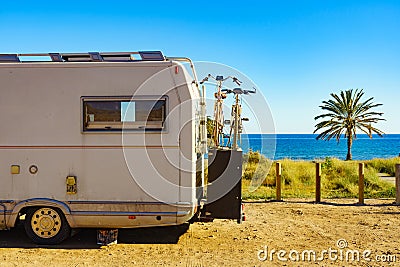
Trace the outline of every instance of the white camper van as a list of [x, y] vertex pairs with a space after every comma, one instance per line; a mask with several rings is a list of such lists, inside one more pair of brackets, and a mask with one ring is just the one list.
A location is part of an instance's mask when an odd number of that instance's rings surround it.
[[204, 184], [204, 160], [207, 150], [204, 90], [199, 87], [193, 63], [187, 58], [168, 58], [158, 51], [146, 52], [14, 54], [0, 54], [0, 230], [10, 229], [20, 222], [24, 224], [27, 235], [37, 244], [57, 244], [69, 237], [71, 228], [130, 228], [181, 224], [196, 219], [211, 220], [215, 218], [242, 219], [241, 190], [241, 151], [217, 148], [209, 152], [208, 185]]
[[[196, 194], [196, 185], [201, 186], [204, 181], [203, 167], [206, 139], [205, 124], [200, 122], [205, 116], [195, 72], [189, 58], [165, 58], [161, 52], [120, 52], [116, 53], [38, 54], [0, 54], [0, 230], [11, 229], [23, 216], [27, 235], [35, 242], [41, 244], [56, 244], [68, 237], [71, 228], [126, 228], [182, 224], [191, 219], [198, 210], [199, 198]], [[191, 67], [188, 71], [180, 62], [187, 61]], [[198, 171], [196, 184], [196, 166]]]

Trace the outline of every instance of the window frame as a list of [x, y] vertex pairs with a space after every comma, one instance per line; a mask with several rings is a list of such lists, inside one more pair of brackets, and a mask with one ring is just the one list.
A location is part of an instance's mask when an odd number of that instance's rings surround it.
[[[81, 113], [80, 111], [81, 123], [81, 133], [85, 134], [96, 133], [119, 133], [123, 132], [142, 133], [158, 133], [167, 131], [167, 116], [169, 108], [168, 107], [168, 96], [164, 95], [162, 96], [99, 96], [82, 96], [80, 101]], [[110, 122], [110, 128], [107, 128], [107, 124], [102, 128], [95, 128], [89, 129], [86, 125], [86, 119], [85, 102], [118, 102], [143, 101], [165, 101], [163, 118], [160, 128], [145, 128], [147, 127], [130, 128], [124, 127], [124, 123], [121, 117], [121, 127], [112, 128], [112, 122]], [[106, 122], [103, 123], [106, 124]]]

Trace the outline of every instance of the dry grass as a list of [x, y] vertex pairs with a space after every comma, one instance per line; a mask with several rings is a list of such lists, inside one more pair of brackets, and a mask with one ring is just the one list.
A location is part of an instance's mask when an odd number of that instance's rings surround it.
[[[256, 152], [251, 151], [244, 156], [243, 173], [243, 199], [270, 199], [275, 198], [276, 184], [276, 178], [275, 163]], [[322, 163], [322, 197], [329, 198], [358, 197], [358, 165], [359, 161], [344, 161], [334, 158], [328, 158], [319, 161]], [[310, 161], [296, 161], [288, 159], [284, 159], [279, 161], [282, 167], [282, 196], [287, 198], [296, 197], [313, 197], [315, 194], [315, 163]], [[395, 197], [395, 190], [393, 185], [379, 178], [378, 173], [382, 172], [394, 175], [394, 167], [396, 163], [400, 163], [400, 158], [393, 158], [389, 159], [376, 159], [365, 161], [365, 198], [388, 198]]]

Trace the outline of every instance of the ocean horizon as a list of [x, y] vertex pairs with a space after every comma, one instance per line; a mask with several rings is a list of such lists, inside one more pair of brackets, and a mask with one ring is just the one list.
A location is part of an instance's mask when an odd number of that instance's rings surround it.
[[[341, 159], [345, 159], [347, 154], [347, 140], [342, 137], [339, 143], [334, 138], [329, 141], [316, 140], [317, 134], [242, 134], [242, 142], [241, 147], [244, 152], [253, 151], [259, 152], [268, 158], [276, 160], [287, 158], [297, 160], [306, 160], [323, 159], [327, 157], [333, 157]], [[372, 140], [365, 134], [357, 134], [357, 139], [354, 140], [352, 148], [352, 155], [354, 160], [367, 160], [375, 158], [387, 158], [398, 157], [400, 153], [400, 134], [387, 134], [382, 137], [374, 134]]]

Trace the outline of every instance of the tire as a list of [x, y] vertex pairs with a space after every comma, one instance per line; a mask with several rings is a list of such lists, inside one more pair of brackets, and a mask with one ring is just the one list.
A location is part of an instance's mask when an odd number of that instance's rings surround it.
[[59, 209], [50, 207], [41, 207], [37, 208], [31, 208], [27, 211], [24, 225], [27, 236], [31, 239], [34, 243], [42, 245], [54, 245], [60, 243], [70, 236], [71, 228], [66, 220], [64, 215]]

